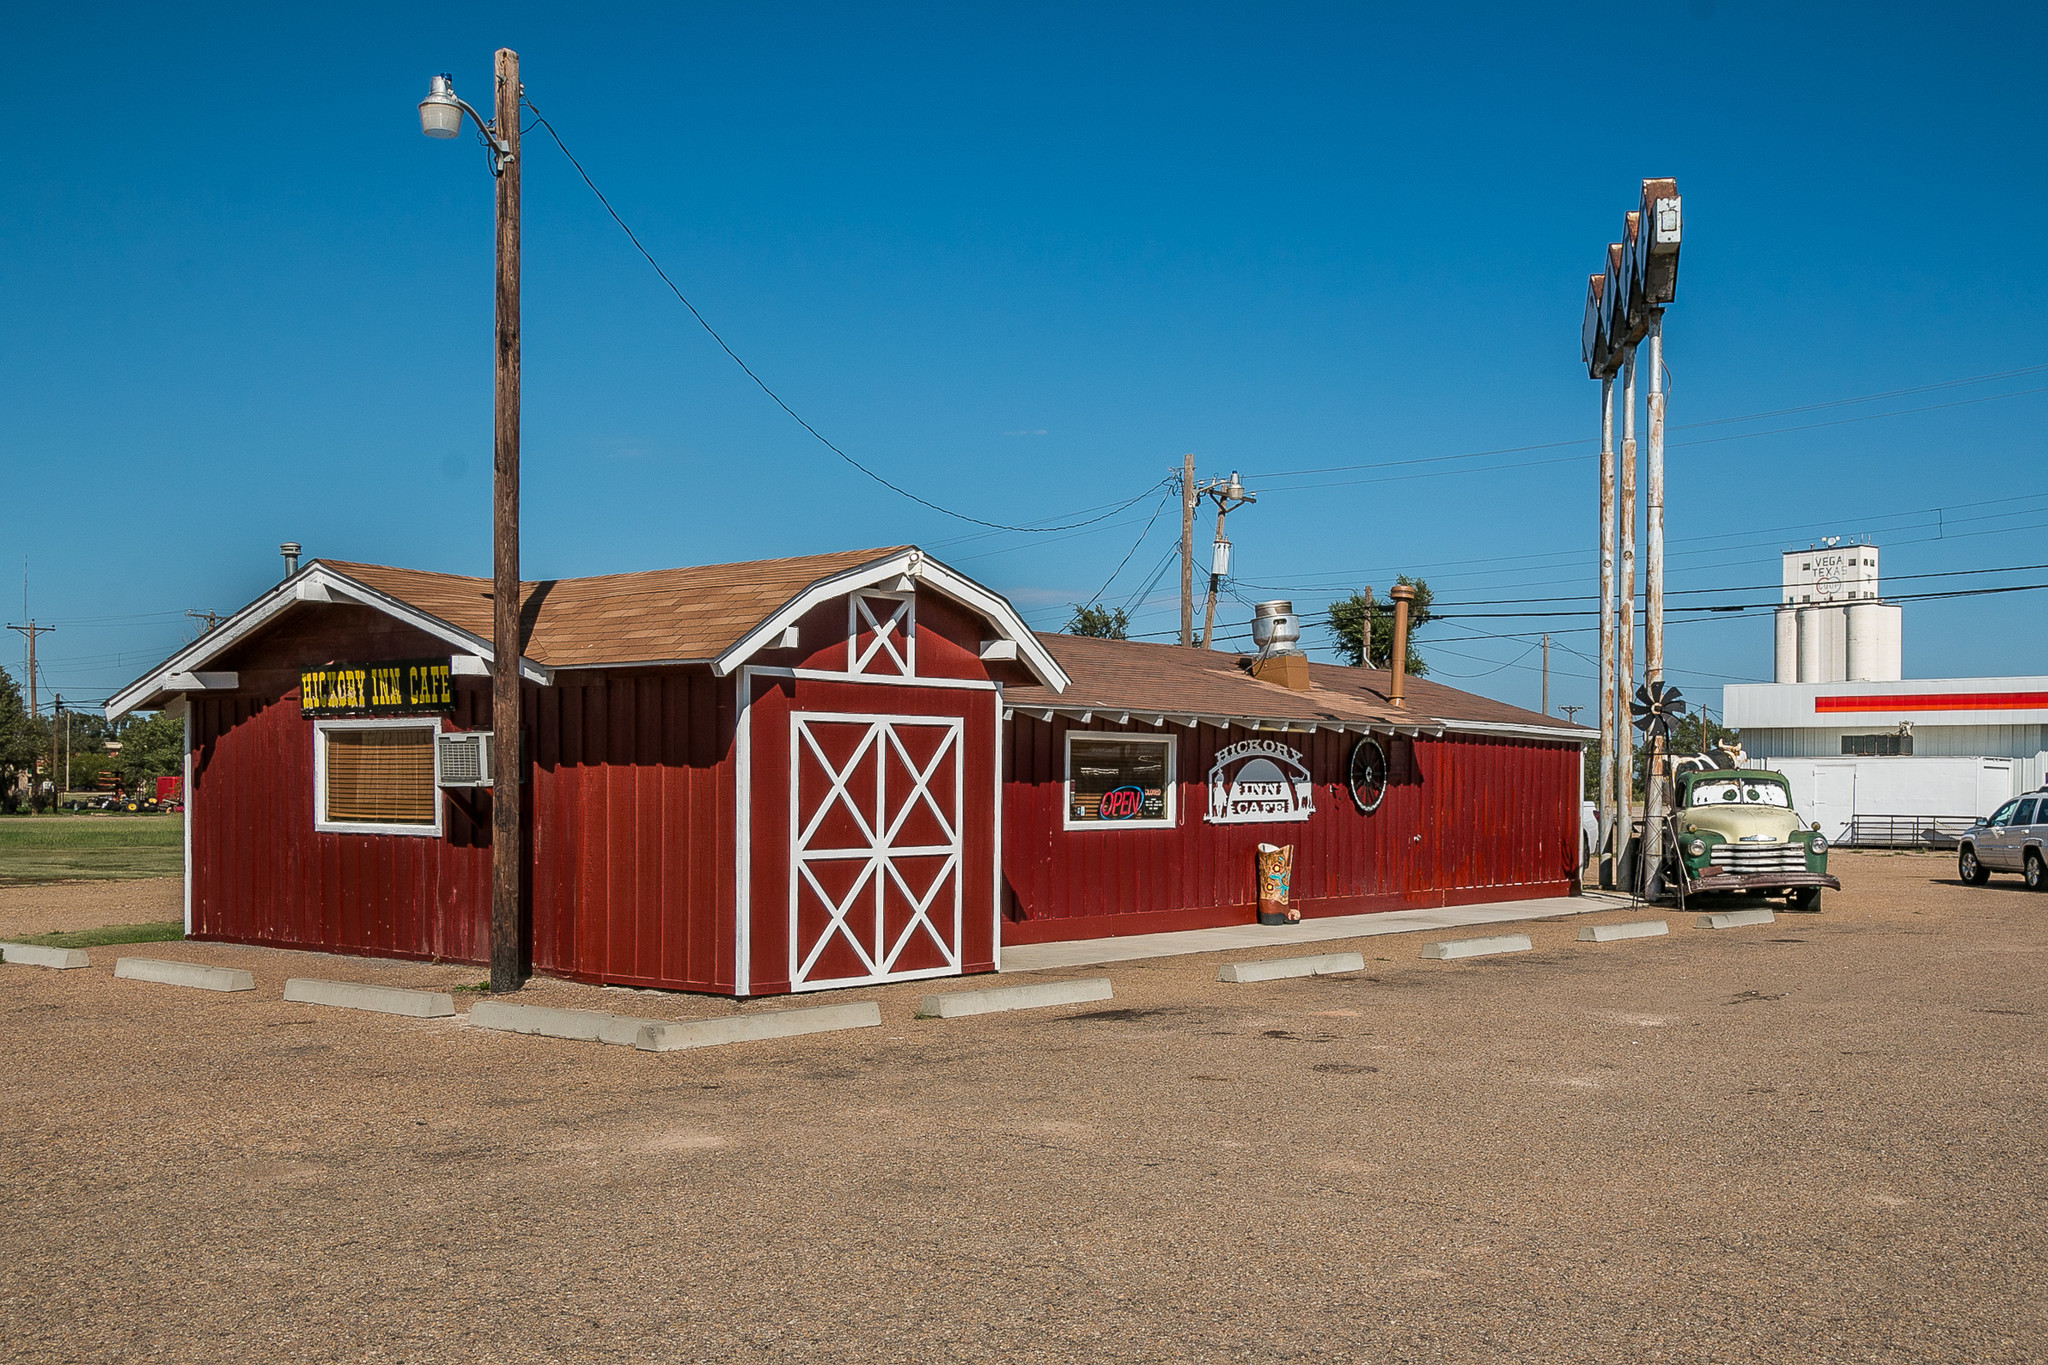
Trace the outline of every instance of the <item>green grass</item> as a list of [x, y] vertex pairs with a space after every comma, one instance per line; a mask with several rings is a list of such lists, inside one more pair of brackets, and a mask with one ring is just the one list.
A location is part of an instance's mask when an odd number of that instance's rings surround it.
[[114, 925], [91, 929], [26, 936], [13, 941], [32, 945], [62, 948], [76, 948], [183, 940], [183, 924], [179, 920], [128, 925]]
[[0, 885], [84, 879], [128, 879], [179, 876], [183, 870], [183, 816], [94, 814], [0, 817]]

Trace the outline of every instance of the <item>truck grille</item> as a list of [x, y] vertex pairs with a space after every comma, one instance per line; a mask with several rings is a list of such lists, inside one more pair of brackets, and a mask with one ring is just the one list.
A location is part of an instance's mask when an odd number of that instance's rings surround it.
[[1806, 868], [1806, 851], [1803, 845], [1787, 843], [1726, 843], [1714, 846], [1711, 852], [1711, 865], [1731, 873], [1740, 874], [1787, 872], [1804, 872]]

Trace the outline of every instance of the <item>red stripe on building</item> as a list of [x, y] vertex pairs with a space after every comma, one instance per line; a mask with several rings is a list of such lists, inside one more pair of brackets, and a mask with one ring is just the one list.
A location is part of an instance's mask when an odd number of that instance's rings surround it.
[[1814, 705], [1815, 712], [1970, 711], [2048, 709], [2048, 692], [2002, 692], [1998, 693], [1963, 693], [1816, 697]]

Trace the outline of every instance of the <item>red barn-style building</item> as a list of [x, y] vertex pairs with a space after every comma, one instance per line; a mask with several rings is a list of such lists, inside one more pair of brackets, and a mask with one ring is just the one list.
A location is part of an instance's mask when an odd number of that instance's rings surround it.
[[[1295, 845], [1293, 900], [1307, 916], [1560, 894], [1575, 884], [1582, 729], [1416, 679], [1395, 708], [1381, 671], [1310, 665], [1305, 689], [1257, 680], [1233, 654], [1032, 633], [1006, 600], [911, 546], [522, 585], [527, 956], [536, 971], [573, 979], [752, 996], [996, 970], [1002, 945], [1249, 922], [1258, 843]], [[109, 715], [163, 708], [186, 720], [186, 920], [191, 937], [335, 952], [485, 962], [489, 916], [490, 581], [317, 559], [111, 700]]]

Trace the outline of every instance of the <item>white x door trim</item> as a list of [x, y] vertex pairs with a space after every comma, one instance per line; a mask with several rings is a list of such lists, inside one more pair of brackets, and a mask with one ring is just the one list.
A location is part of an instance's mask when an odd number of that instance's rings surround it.
[[[789, 962], [791, 989], [798, 991], [958, 974], [961, 962], [961, 924], [964, 904], [963, 831], [965, 767], [964, 721], [953, 717], [794, 712], [790, 716], [789, 819], [790, 823]], [[816, 728], [863, 727], [850, 756], [835, 764], [817, 739]], [[861, 966], [861, 974], [814, 978], [821, 958], [836, 942], [850, 948]], [[823, 824], [836, 810], [851, 817], [857, 841], [834, 847], [813, 847]], [[812, 869], [820, 864], [856, 861], [863, 864], [844, 894], [832, 894]], [[919, 809], [930, 812], [939, 834], [939, 842], [910, 845], [896, 842]], [[905, 730], [941, 730], [940, 740], [925, 763], [914, 762], [902, 739]], [[943, 966], [898, 969], [907, 948], [926, 937], [942, 957]], [[799, 916], [806, 895], [825, 910], [828, 922], [807, 942]], [[892, 888], [912, 914], [893, 937], [886, 926], [886, 909]], [[823, 775], [828, 789], [806, 810], [801, 783], [806, 772]], [[904, 860], [921, 859], [925, 866], [907, 878]], [[871, 759], [872, 784], [855, 781]]]

